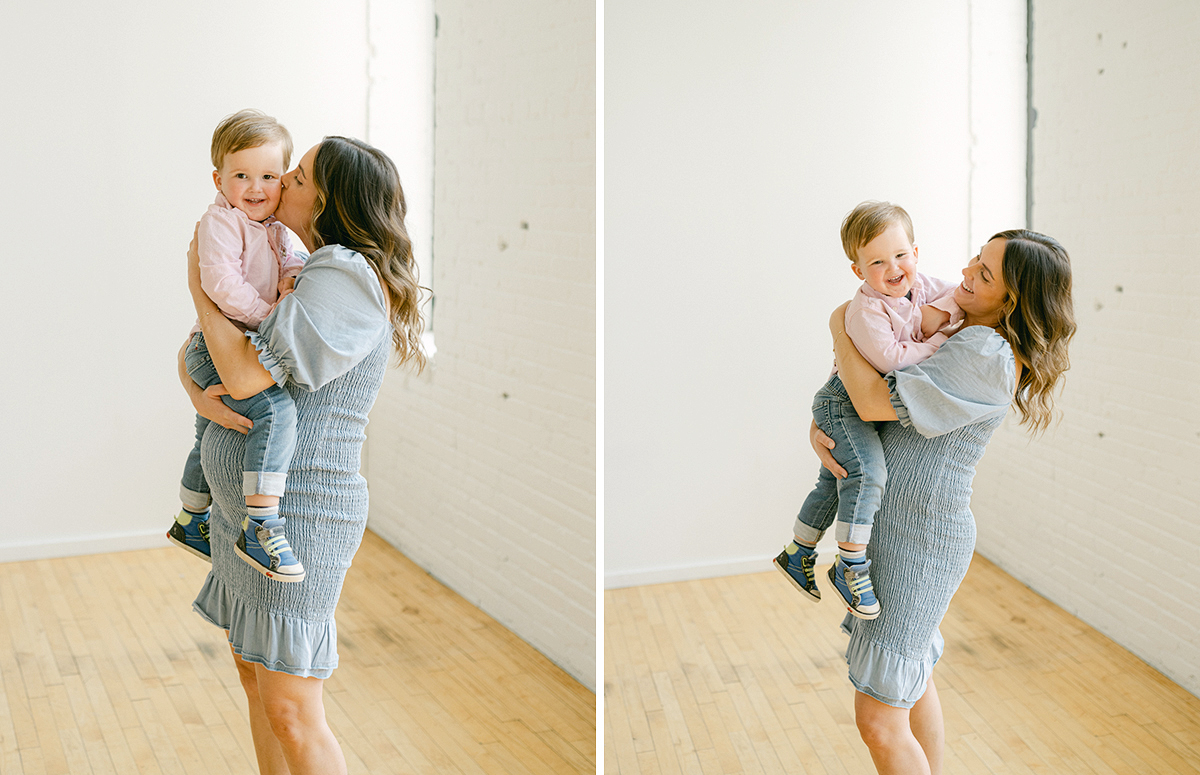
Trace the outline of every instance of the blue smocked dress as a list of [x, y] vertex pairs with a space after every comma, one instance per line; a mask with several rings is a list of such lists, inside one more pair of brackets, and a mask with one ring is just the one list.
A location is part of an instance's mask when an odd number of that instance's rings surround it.
[[971, 561], [977, 532], [969, 504], [975, 468], [993, 432], [1003, 420], [1015, 389], [1015, 361], [1008, 343], [992, 329], [976, 325], [953, 335], [934, 355], [922, 362], [886, 375], [899, 422], [883, 423], [880, 435], [889, 478], [867, 553], [872, 562], [871, 577], [883, 611], [876, 620], [862, 620], [848, 615], [841, 626], [850, 636], [846, 654], [851, 682], [860, 691], [886, 704], [909, 709], [922, 695], [944, 645], [938, 627]]
[[392, 330], [385, 298], [377, 276], [361, 255], [338, 245], [315, 250], [298, 277], [294, 292], [283, 299], [256, 331], [247, 333], [272, 377], [296, 400], [297, 442], [280, 508], [291, 545], [305, 567], [306, 579], [294, 584], [267, 579], [234, 554], [233, 547], [245, 515], [242, 479], [244, 436], [211, 422], [202, 440], [201, 455], [213, 498], [210, 522], [212, 569], [192, 606], [204, 619], [226, 630], [232, 647], [244, 660], [292, 675], [327, 678], [337, 665], [335, 610], [345, 573], [364, 533], [368, 507], [367, 483], [358, 472], [367, 419], [387, 368]]

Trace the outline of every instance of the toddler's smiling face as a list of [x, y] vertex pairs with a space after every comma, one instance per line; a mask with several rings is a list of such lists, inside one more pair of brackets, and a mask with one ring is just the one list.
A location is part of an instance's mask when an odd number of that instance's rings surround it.
[[268, 143], [224, 155], [221, 169], [213, 172], [214, 182], [232, 206], [242, 211], [252, 220], [261, 222], [273, 214], [279, 205], [281, 190], [281, 178], [284, 173], [283, 148], [279, 143]]
[[895, 298], [905, 297], [909, 292], [915, 280], [918, 248], [910, 241], [904, 228], [900, 223], [893, 223], [889, 228], [857, 250], [857, 260], [852, 264], [854, 273], [872, 288], [883, 295]]

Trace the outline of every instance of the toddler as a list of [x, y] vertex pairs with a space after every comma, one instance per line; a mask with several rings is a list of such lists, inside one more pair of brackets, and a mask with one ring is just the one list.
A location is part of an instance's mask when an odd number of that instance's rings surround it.
[[[962, 313], [953, 301], [954, 284], [917, 273], [917, 253], [910, 217], [901, 207], [885, 202], [863, 202], [842, 221], [841, 240], [856, 276], [864, 282], [845, 311], [845, 331], [864, 358], [883, 374], [921, 361], [933, 354], [962, 321]], [[817, 484], [804, 503], [794, 525], [795, 540], [772, 562], [799, 589], [818, 601], [821, 596], [814, 579], [815, 546], [836, 515], [836, 536], [840, 550], [828, 576], [852, 614], [863, 619], [876, 619], [881, 610], [871, 582], [865, 553], [887, 478], [881, 443], [874, 423], [860, 420], [834, 367], [834, 374], [814, 398], [813, 409], [815, 424], [836, 443], [832, 455], [848, 474], [840, 481], [822, 466]]]
[[[281, 181], [293, 149], [289, 132], [272, 118], [256, 110], [243, 110], [223, 120], [214, 132], [211, 149], [213, 178], [219, 193], [199, 223], [197, 232], [201, 286], [231, 322], [245, 330], [255, 330], [282, 296], [290, 292], [304, 262], [292, 251], [285, 227], [272, 217], [281, 198]], [[234, 549], [236, 554], [268, 578], [289, 582], [300, 582], [306, 574], [290, 546], [278, 508], [296, 441], [294, 402], [286, 391], [275, 385], [243, 401], [223, 396], [225, 404], [254, 422], [245, 443], [243, 493], [246, 499], [246, 516]], [[194, 446], [187, 459], [181, 484], [182, 509], [167, 534], [172, 542], [211, 562], [208, 523], [211, 495], [200, 461], [201, 440], [209, 421], [197, 414]], [[198, 323], [193, 329], [184, 359], [188, 373], [202, 389], [221, 383]]]

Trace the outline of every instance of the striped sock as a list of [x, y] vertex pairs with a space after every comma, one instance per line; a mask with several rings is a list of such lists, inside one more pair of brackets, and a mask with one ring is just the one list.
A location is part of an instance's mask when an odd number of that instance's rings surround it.
[[865, 549], [857, 552], [852, 552], [840, 549], [839, 550], [839, 556], [845, 564], [850, 565], [860, 564], [865, 562]]
[[261, 525], [265, 520], [274, 518], [278, 516], [278, 505], [263, 507], [247, 506], [247, 516], [253, 521]]

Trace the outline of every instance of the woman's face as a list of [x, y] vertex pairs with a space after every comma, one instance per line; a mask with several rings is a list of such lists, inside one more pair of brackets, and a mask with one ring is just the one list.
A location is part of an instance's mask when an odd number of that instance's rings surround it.
[[989, 241], [962, 271], [965, 280], [954, 290], [954, 299], [972, 325], [995, 325], [999, 323], [999, 315], [1009, 293], [1003, 278], [1002, 265], [1007, 239], [998, 238]]
[[314, 146], [306, 152], [294, 169], [283, 176], [280, 202], [274, 216], [286, 226], [300, 236], [309, 250], [313, 250], [309, 232], [317, 196], [316, 187], [312, 180], [313, 164], [319, 146]]

